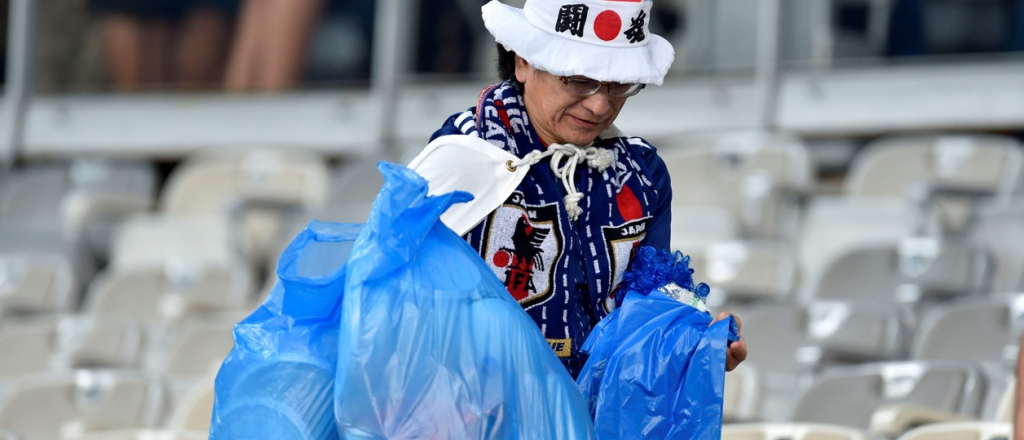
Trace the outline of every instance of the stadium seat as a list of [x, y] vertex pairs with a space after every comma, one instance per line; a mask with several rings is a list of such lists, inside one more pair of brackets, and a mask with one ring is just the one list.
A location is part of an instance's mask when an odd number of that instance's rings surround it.
[[[330, 204], [345, 205], [355, 203], [372, 203], [376, 198], [384, 182], [383, 176], [377, 168], [377, 160], [369, 159], [359, 159], [350, 161], [343, 161], [336, 166], [332, 173], [332, 180], [328, 198]], [[365, 218], [361, 220], [331, 220], [334, 221], [345, 221], [364, 222]]]
[[143, 320], [127, 316], [82, 314], [61, 317], [58, 329], [58, 344], [52, 363], [53, 367], [59, 369], [102, 368], [137, 368], [141, 366], [142, 353], [146, 350], [148, 333]]
[[1011, 423], [1003, 422], [955, 422], [953, 423], [939, 423], [922, 426], [911, 430], [900, 436], [897, 440], [1010, 440], [1013, 436], [1013, 427]]
[[231, 224], [223, 219], [212, 217], [176, 217], [160, 215], [135, 216], [125, 222], [112, 239], [112, 257], [109, 266], [119, 269], [163, 265], [170, 261], [177, 260], [224, 265], [240, 259], [237, 251], [233, 250], [234, 243], [231, 230]]
[[255, 149], [246, 151], [225, 151], [201, 153], [190, 157], [176, 168], [168, 180], [160, 206], [162, 213], [173, 218], [188, 217], [212, 218], [227, 222], [238, 247], [252, 264], [262, 264], [279, 233], [282, 212], [314, 210], [323, 205], [328, 187], [328, 171], [323, 158], [310, 152], [296, 150]]
[[1003, 200], [996, 200], [982, 206], [976, 211], [972, 222], [968, 223], [969, 227], [966, 235], [974, 242], [986, 246], [993, 254], [993, 272], [990, 290], [998, 292], [1011, 292], [1024, 291], [1024, 248], [1018, 244], [1024, 241], [1024, 197], [1017, 196]]
[[945, 299], [986, 291], [992, 258], [988, 249], [970, 242], [945, 240], [928, 237], [907, 237], [898, 240], [860, 244], [852, 244], [843, 252], [822, 264], [824, 268], [817, 279], [807, 279], [806, 294], [813, 298], [824, 299], [872, 301], [890, 304], [903, 304], [915, 308], [920, 300]]
[[7, 380], [49, 369], [51, 364], [51, 357], [57, 349], [59, 318], [52, 316], [31, 316], [29, 317], [9, 317], [0, 319], [0, 379]]
[[737, 218], [727, 211], [721, 209], [708, 207], [689, 207], [684, 209], [673, 208], [671, 228], [671, 248], [695, 257], [702, 254], [708, 247], [716, 243], [737, 241], [743, 238], [742, 228]]
[[798, 270], [795, 250], [788, 244], [765, 240], [751, 240], [747, 241], [725, 241], [709, 245], [701, 252], [692, 257], [691, 266], [697, 279], [708, 283], [713, 288], [715, 296], [726, 295], [725, 299], [713, 298], [717, 301], [786, 300], [794, 294]]
[[963, 184], [991, 189], [995, 194], [1008, 194], [1020, 188], [1024, 171], [1024, 150], [1016, 140], [1007, 137], [974, 135], [938, 135], [934, 136], [895, 136], [881, 138], [871, 143], [852, 160], [844, 192], [859, 197], [905, 197], [914, 185], [920, 182]]
[[845, 426], [807, 423], [751, 423], [749, 424], [724, 424], [722, 431], [722, 440], [869, 440], [873, 438], [863, 431]]
[[84, 312], [94, 314], [121, 314], [143, 319], [152, 318], [175, 318], [192, 310], [217, 309], [246, 307], [254, 289], [252, 269], [229, 245], [228, 223], [196, 218], [170, 218], [149, 216], [132, 218], [125, 223], [115, 238], [113, 257], [105, 271], [96, 277], [90, 285], [84, 303]]
[[712, 208], [721, 209], [737, 219], [745, 235], [753, 237], [786, 237], [793, 232], [799, 211], [796, 195], [808, 189], [813, 183], [813, 170], [804, 143], [793, 135], [782, 133], [748, 132], [734, 132], [689, 136], [659, 140], [659, 152], [672, 176], [673, 198], [673, 214], [700, 219], [700, 214], [689, 215], [688, 208]]
[[800, 276], [798, 298], [802, 301], [812, 300], [818, 296], [819, 288], [826, 271], [833, 262], [854, 249], [874, 245], [892, 245], [915, 233], [916, 211], [902, 200], [867, 200], [845, 197], [820, 197], [814, 199], [808, 206], [800, 235], [798, 239]]
[[164, 266], [105, 271], [96, 277], [88, 291], [83, 311], [94, 316], [115, 315], [145, 320], [173, 320], [195, 311], [247, 308], [251, 289], [251, 279], [247, 268], [239, 263], [232, 267], [199, 264], [177, 260]]
[[177, 430], [120, 430], [116, 431], [112, 431], [89, 433], [75, 439], [64, 439], [67, 440], [204, 440], [208, 438], [208, 432]]
[[[882, 138], [871, 143], [851, 161], [845, 189], [847, 195], [864, 198], [892, 198], [931, 203], [940, 217], [943, 230], [959, 230], [972, 209], [971, 203], [987, 196], [1005, 197], [1021, 188], [1024, 169], [1024, 148], [1013, 138], [977, 135], [936, 135], [932, 136], [895, 136]], [[937, 198], [927, 200], [929, 188], [943, 187], [962, 190], [936, 193]], [[968, 200], [942, 200], [951, 195]]]
[[762, 379], [756, 366], [746, 361], [732, 371], [725, 375], [723, 406], [723, 419], [726, 423], [755, 420], [760, 417]]
[[980, 368], [969, 363], [932, 361], [928, 362], [894, 362], [829, 368], [821, 374], [800, 398], [794, 410], [792, 421], [837, 424], [873, 431], [886, 436], [896, 436], [911, 427], [926, 423], [964, 420], [979, 417], [986, 387], [984, 375]]
[[34, 251], [5, 251], [0, 244], [0, 316], [14, 314], [60, 312], [67, 311], [77, 306], [80, 282], [72, 259], [65, 253], [48, 251], [41, 249]]
[[137, 161], [119, 161], [99, 159], [80, 159], [75, 161], [32, 163], [14, 171], [0, 181], [0, 223], [28, 222], [64, 238], [68, 243], [88, 249], [101, 258], [105, 258], [110, 235], [120, 220], [132, 214], [151, 209], [155, 198], [157, 181], [155, 168], [151, 164]]
[[1021, 315], [1024, 311], [1024, 294], [1000, 294], [969, 298], [931, 308], [923, 317], [916, 333], [911, 355], [914, 360], [950, 360], [975, 363], [981, 367], [988, 385], [981, 416], [986, 420], [1004, 420], [1013, 407], [1014, 375], [1017, 360], [1021, 330]]
[[998, 403], [990, 417], [984, 419], [999, 422], [1013, 423], [1016, 404], [1016, 398], [1017, 378], [1011, 375], [1006, 382], [1005, 390], [990, 390], [990, 392], [994, 391], [1002, 395], [998, 398]]
[[1024, 317], [1024, 294], [1003, 294], [991, 296], [967, 298], [960, 301], [937, 306], [925, 314], [917, 330], [912, 353], [913, 359], [928, 360], [952, 360], [989, 362], [1005, 366], [1008, 370], [1015, 367], [1021, 327]]
[[867, 302], [841, 301], [818, 301], [806, 305], [787, 303], [758, 304], [736, 313], [742, 314], [744, 335], [749, 344], [749, 360], [766, 372], [809, 373], [829, 364], [897, 359], [904, 354], [905, 328], [898, 311], [884, 305]]
[[228, 354], [234, 345], [233, 332], [234, 325], [248, 315], [249, 311], [242, 310], [235, 312], [228, 312], [216, 314], [194, 314], [165, 328], [166, 333], [158, 336], [153, 347], [157, 349], [149, 353], [147, 361], [150, 370], [166, 378], [203, 376], [216, 369]]
[[211, 374], [193, 384], [177, 401], [168, 422], [169, 427], [176, 430], [193, 431], [208, 433], [210, 429], [214, 402], [214, 382], [215, 376]]
[[12, 390], [0, 404], [0, 426], [12, 432], [22, 440], [49, 440], [80, 436], [89, 431], [151, 427], [155, 423], [164, 404], [164, 393], [159, 385], [136, 373], [119, 371], [80, 370], [68, 373], [35, 375], [19, 379]]
[[787, 420], [800, 392], [817, 371], [831, 365], [870, 361], [897, 359], [904, 353], [905, 329], [897, 310], [877, 304], [854, 302], [823, 302], [804, 305], [793, 303], [754, 303], [750, 307], [735, 311], [743, 320], [743, 332], [749, 351], [747, 362], [757, 369], [761, 378], [761, 405], [757, 414], [762, 420], [777, 421]]

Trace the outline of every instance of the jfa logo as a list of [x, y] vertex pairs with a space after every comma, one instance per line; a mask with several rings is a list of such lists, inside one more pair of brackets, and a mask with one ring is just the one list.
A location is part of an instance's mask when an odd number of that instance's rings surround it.
[[558, 224], [558, 209], [556, 203], [540, 206], [523, 206], [521, 194], [515, 193], [507, 202], [493, 213], [487, 231], [483, 253], [484, 258], [515, 299], [525, 308], [540, 304], [550, 298], [552, 293], [555, 258], [561, 253], [562, 239]]

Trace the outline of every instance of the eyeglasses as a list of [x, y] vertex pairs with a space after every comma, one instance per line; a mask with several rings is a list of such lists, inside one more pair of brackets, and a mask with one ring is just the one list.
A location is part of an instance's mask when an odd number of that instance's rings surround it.
[[609, 96], [615, 98], [621, 98], [630, 97], [635, 95], [645, 88], [646, 84], [634, 83], [618, 83], [614, 82], [606, 83], [582, 77], [572, 77], [560, 76], [558, 77], [563, 83], [569, 92], [579, 96], [588, 96], [596, 94], [601, 88], [607, 86]]

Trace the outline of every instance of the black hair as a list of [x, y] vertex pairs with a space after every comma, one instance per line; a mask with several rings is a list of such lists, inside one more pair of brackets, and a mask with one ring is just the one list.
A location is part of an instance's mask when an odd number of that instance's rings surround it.
[[515, 74], [516, 62], [516, 53], [507, 49], [501, 44], [497, 42], [497, 69], [498, 77], [503, 81], [510, 81], [513, 86], [518, 92], [523, 93], [524, 88], [524, 84], [517, 79]]

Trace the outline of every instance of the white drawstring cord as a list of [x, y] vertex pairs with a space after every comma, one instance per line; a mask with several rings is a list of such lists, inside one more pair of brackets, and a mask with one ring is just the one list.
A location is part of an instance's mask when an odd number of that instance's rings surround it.
[[511, 169], [523, 165], [532, 166], [547, 157], [551, 157], [550, 165], [553, 173], [560, 179], [567, 193], [563, 200], [569, 219], [573, 221], [577, 220], [582, 211], [578, 204], [584, 195], [577, 191], [572, 180], [574, 176], [577, 164], [586, 162], [588, 166], [602, 172], [612, 164], [613, 159], [611, 153], [605, 149], [592, 146], [583, 148], [570, 144], [550, 144], [545, 151], [532, 151], [518, 161], [509, 163]]

